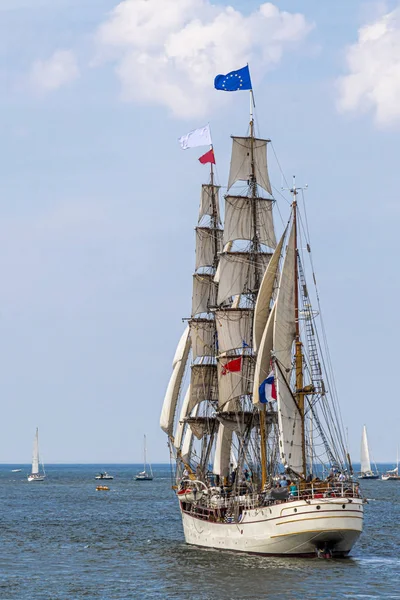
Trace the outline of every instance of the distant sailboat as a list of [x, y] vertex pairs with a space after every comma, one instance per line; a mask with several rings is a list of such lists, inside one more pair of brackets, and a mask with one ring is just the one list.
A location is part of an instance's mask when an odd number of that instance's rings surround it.
[[371, 465], [369, 451], [367, 435], [366, 426], [364, 425], [363, 427], [361, 445], [361, 465], [359, 479], [379, 479], [379, 472], [374, 473], [371, 468]]
[[153, 476], [151, 464], [149, 464], [149, 471], [151, 472], [147, 472], [146, 467], [146, 435], [144, 435], [144, 466], [143, 471], [138, 473], [135, 478], [138, 481], [149, 481], [153, 480]]
[[46, 477], [43, 464], [42, 462], [42, 473], [40, 473], [39, 464], [39, 453], [38, 432], [38, 428], [36, 428], [36, 432], [34, 440], [33, 450], [32, 465], [32, 471], [30, 475], [28, 475], [28, 482], [35, 481], [43, 481]]
[[382, 480], [385, 481], [400, 481], [399, 468], [399, 460], [398, 447], [397, 449], [397, 453], [396, 466], [393, 470], [388, 470], [386, 473], [382, 475]]

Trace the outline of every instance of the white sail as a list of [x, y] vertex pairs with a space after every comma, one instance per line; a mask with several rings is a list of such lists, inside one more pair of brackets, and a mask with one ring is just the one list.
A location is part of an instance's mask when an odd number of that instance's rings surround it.
[[221, 354], [229, 350], [246, 347], [251, 345], [251, 327], [253, 315], [253, 310], [237, 308], [233, 309], [217, 310], [215, 313], [216, 327], [218, 343], [218, 352]]
[[223, 243], [225, 244], [230, 241], [241, 240], [252, 240], [254, 236], [253, 221], [255, 215], [257, 224], [257, 233], [259, 242], [273, 248], [276, 246], [276, 241], [273, 223], [272, 209], [273, 201], [265, 198], [253, 198], [241, 196], [228, 196], [225, 197], [225, 217], [223, 237]]
[[[189, 463], [190, 461], [192, 449], [193, 441], [193, 433], [190, 427], [187, 427], [184, 435], [182, 444], [181, 453], [181, 457], [184, 463]], [[193, 412], [193, 416], [196, 416], [198, 411], [198, 406], [196, 406]]]
[[188, 417], [188, 408], [191, 395], [191, 388], [190, 383], [185, 395], [182, 405], [178, 422], [177, 422], [175, 431], [174, 440], [174, 444], [175, 448], [180, 448], [182, 440], [185, 424], [184, 420], [187, 415]]
[[192, 309], [192, 316], [199, 314], [209, 312], [209, 306], [216, 306], [216, 285], [214, 281], [214, 276], [209, 274], [200, 274], [196, 273], [193, 277], [193, 286]]
[[228, 184], [228, 190], [238, 180], [249, 181], [252, 172], [251, 161], [251, 148], [253, 145], [253, 152], [255, 175], [257, 183], [270, 194], [272, 195], [272, 191], [268, 173], [267, 160], [267, 144], [268, 140], [251, 138], [251, 137], [236, 137], [232, 137], [233, 143], [229, 177]]
[[[244, 395], [249, 395], [252, 391], [252, 387], [254, 367], [254, 360], [252, 356], [245, 355], [243, 356], [232, 356], [220, 358], [218, 362], [218, 404], [221, 409], [227, 410], [227, 405], [229, 401]], [[231, 360], [236, 360], [240, 361], [240, 371], [231, 372], [226, 366]]]
[[215, 356], [215, 321], [208, 319], [191, 319], [190, 324], [191, 345], [192, 351], [192, 359], [194, 360], [199, 357], [210, 356]]
[[34, 475], [39, 473], [39, 451], [38, 432], [38, 428], [36, 428], [36, 432], [34, 440], [33, 448], [32, 463], [32, 472], [30, 472]]
[[275, 378], [277, 395], [278, 413], [279, 439], [279, 451], [282, 464], [287, 468], [291, 468], [297, 473], [303, 473], [302, 452], [302, 422], [300, 413], [297, 407], [295, 399], [279, 366], [275, 371]]
[[[246, 252], [225, 252], [220, 255], [219, 269], [214, 280], [219, 284], [218, 289], [217, 303], [220, 304], [231, 296], [252, 291], [255, 287], [255, 274], [254, 255]], [[258, 274], [261, 280], [272, 254], [268, 253], [257, 253]]]
[[189, 327], [187, 327], [184, 332], [181, 338], [176, 351], [173, 364], [174, 364], [173, 372], [170, 379], [165, 396], [160, 419], [160, 426], [162, 430], [170, 436], [172, 436], [173, 430], [173, 426], [176, 408], [183, 377], [190, 349], [190, 344]]
[[369, 451], [367, 436], [366, 426], [364, 425], [363, 427], [361, 445], [361, 465], [360, 469], [362, 473], [371, 473], [371, 467]]
[[298, 473], [303, 472], [302, 457], [302, 436], [301, 417], [295, 400], [289, 387], [289, 383], [292, 366], [292, 348], [296, 333], [295, 320], [295, 275], [294, 271], [295, 263], [295, 230], [292, 224], [281, 275], [279, 282], [279, 289], [276, 301], [274, 320], [273, 343], [274, 355], [277, 363], [275, 368], [280, 448], [281, 459], [284, 465], [291, 468]]
[[213, 472], [219, 476], [227, 478], [229, 475], [230, 458], [231, 454], [232, 438], [232, 430], [220, 423], [217, 436], [213, 468]]
[[270, 311], [270, 303], [273, 295], [274, 285], [278, 272], [280, 258], [285, 237], [286, 237], [286, 230], [285, 230], [271, 258], [263, 277], [257, 298], [254, 314], [253, 334], [254, 340], [254, 350], [257, 351], [267, 322]]
[[195, 268], [196, 270], [201, 267], [213, 266], [215, 254], [222, 251], [222, 239], [223, 231], [219, 229], [215, 229], [206, 227], [196, 227], [196, 259]]
[[196, 438], [200, 440], [206, 435], [211, 435], [215, 432], [215, 428], [218, 423], [215, 417], [192, 417], [188, 422], [189, 426]]
[[184, 331], [180, 339], [173, 359], [172, 365], [173, 369], [179, 361], [181, 361], [184, 356], [186, 349], [187, 342], [189, 329], [189, 326], [187, 326]]
[[216, 364], [210, 364], [204, 363], [202, 364], [195, 364], [191, 366], [191, 381], [190, 386], [191, 390], [190, 395], [190, 399], [188, 405], [188, 414], [191, 414], [192, 409], [201, 402], [208, 400], [209, 401], [217, 400], [218, 391], [217, 384], [217, 368]]
[[214, 193], [215, 203], [216, 217], [218, 222], [220, 221], [219, 206], [219, 192], [220, 186], [213, 185], [209, 184], [203, 184], [202, 186], [201, 195], [199, 215], [199, 223], [204, 215], [213, 216], [213, 200], [212, 198]]
[[295, 261], [294, 227], [292, 225], [287, 247], [281, 275], [279, 282], [279, 289], [276, 301], [273, 347], [275, 356], [285, 372], [287, 381], [289, 380], [292, 363], [292, 348], [295, 337], [295, 277], [294, 273]]
[[260, 402], [259, 393], [259, 387], [261, 384], [267, 377], [270, 371], [271, 354], [273, 347], [273, 333], [275, 313], [275, 304], [271, 311], [261, 339], [256, 361], [253, 388], [253, 403], [256, 404]]

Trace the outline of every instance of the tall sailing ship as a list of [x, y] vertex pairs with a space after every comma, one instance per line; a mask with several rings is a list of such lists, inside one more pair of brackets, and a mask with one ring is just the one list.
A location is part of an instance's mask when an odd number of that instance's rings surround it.
[[317, 311], [313, 310], [305, 273], [303, 255], [311, 254], [310, 246], [299, 215], [298, 189], [293, 184], [290, 218], [280, 239], [276, 242], [273, 215], [274, 200], [267, 167], [267, 146], [270, 140], [256, 138], [251, 114], [248, 136], [232, 138], [233, 145], [222, 226], [219, 202], [219, 186], [215, 184], [212, 163], [209, 183], [202, 184], [199, 219], [196, 229], [196, 253], [191, 316], [179, 342], [172, 364], [173, 369], [163, 404], [160, 425], [168, 437], [175, 468], [175, 490], [181, 511], [186, 542], [194, 545], [269, 555], [347, 556], [363, 530], [363, 503], [346, 448], [317, 294]]

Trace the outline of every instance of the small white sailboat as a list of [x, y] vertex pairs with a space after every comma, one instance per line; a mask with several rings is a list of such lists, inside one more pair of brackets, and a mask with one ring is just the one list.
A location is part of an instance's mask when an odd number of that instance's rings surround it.
[[146, 435], [144, 435], [144, 466], [143, 471], [138, 473], [135, 478], [138, 481], [149, 481], [153, 480], [153, 474], [151, 464], [149, 464], [149, 473], [146, 469], [147, 466], [146, 461]]
[[113, 480], [114, 478], [115, 477], [111, 475], [106, 472], [102, 472], [95, 476], [96, 481], [97, 480]]
[[382, 480], [385, 481], [400, 481], [399, 468], [399, 460], [398, 447], [397, 449], [397, 453], [396, 466], [395, 468], [391, 470], [387, 470], [382, 476]]
[[359, 479], [378, 479], [379, 475], [378, 471], [374, 472], [372, 471], [371, 466], [369, 450], [367, 435], [366, 426], [364, 425], [363, 427], [361, 445], [361, 463]]
[[30, 475], [28, 475], [28, 482], [37, 481], [43, 481], [46, 476], [43, 463], [42, 464], [42, 472], [40, 472], [39, 463], [39, 453], [38, 432], [38, 428], [36, 428], [36, 432], [34, 440], [33, 450], [32, 465], [32, 470]]

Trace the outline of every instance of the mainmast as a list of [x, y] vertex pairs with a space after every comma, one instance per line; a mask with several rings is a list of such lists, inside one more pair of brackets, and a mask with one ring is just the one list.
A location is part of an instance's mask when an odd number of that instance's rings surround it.
[[[259, 186], [272, 196], [267, 164], [267, 140], [255, 138], [253, 111], [253, 96], [250, 90], [250, 111], [249, 134], [245, 137], [232, 136], [233, 143], [227, 194], [225, 198], [225, 217], [223, 241], [224, 251], [220, 254], [219, 263], [215, 280], [218, 284], [216, 319], [218, 338], [218, 411], [225, 420], [231, 414], [241, 424], [236, 433], [241, 450], [238, 459], [239, 469], [244, 462], [256, 459], [256, 468], [261, 477], [262, 487], [267, 482], [267, 443], [265, 406], [253, 413], [251, 400], [255, 364], [253, 327], [254, 309], [262, 278], [272, 254], [267, 248], [274, 248], [276, 244], [272, 215], [273, 199], [259, 195]], [[257, 446], [261, 455], [250, 456], [248, 450], [250, 433], [259, 429]], [[247, 193], [232, 193], [231, 188], [238, 181], [247, 183]], [[230, 372], [231, 364], [236, 369]]]

